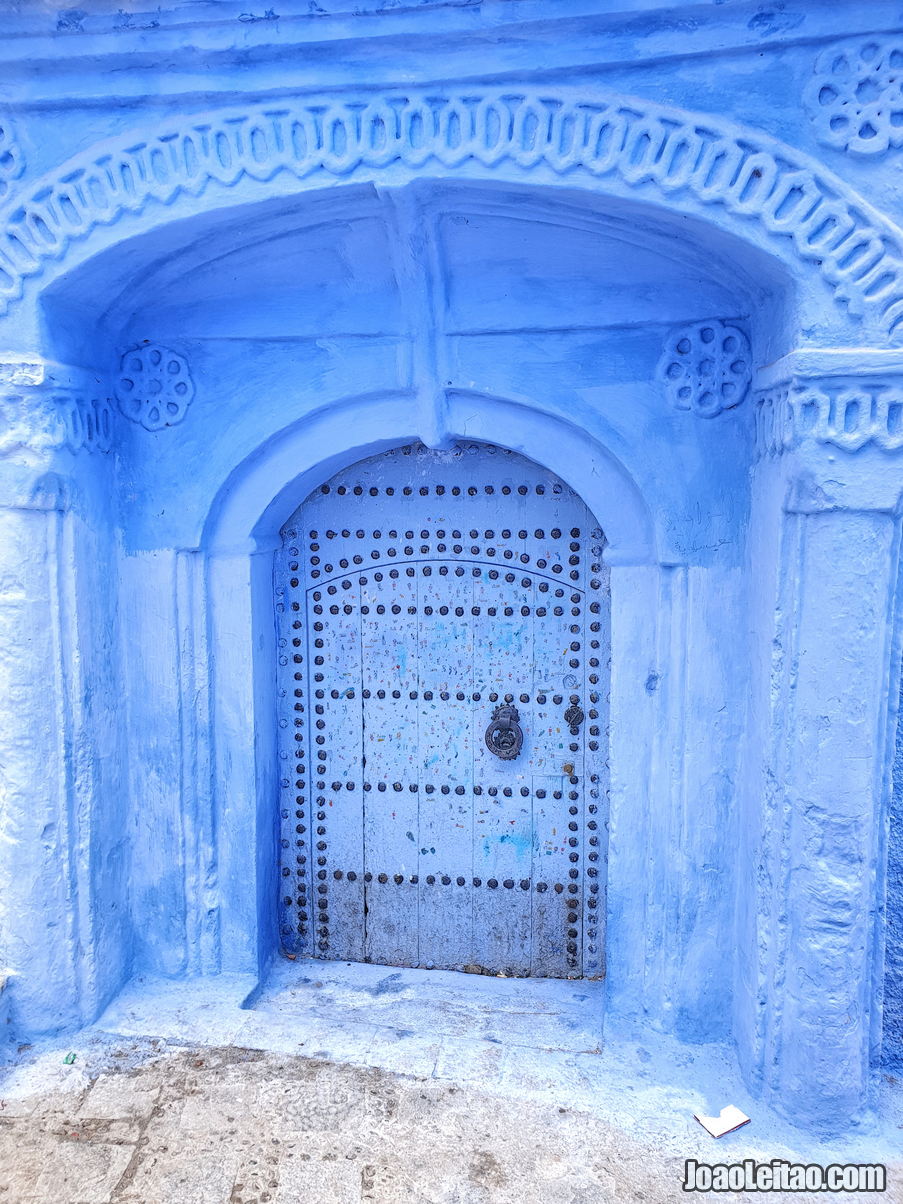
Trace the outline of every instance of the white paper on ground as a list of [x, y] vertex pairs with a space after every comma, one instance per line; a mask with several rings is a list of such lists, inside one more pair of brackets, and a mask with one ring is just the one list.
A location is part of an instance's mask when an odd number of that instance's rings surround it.
[[745, 1115], [740, 1109], [733, 1105], [729, 1105], [722, 1109], [719, 1115], [715, 1117], [694, 1114], [694, 1118], [715, 1138], [721, 1137], [749, 1123], [751, 1118]]

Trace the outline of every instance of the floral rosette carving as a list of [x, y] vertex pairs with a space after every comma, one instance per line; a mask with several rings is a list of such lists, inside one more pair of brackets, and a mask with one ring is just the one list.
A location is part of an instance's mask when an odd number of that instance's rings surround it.
[[673, 334], [667, 343], [659, 364], [658, 373], [671, 404], [677, 409], [691, 411], [702, 417], [712, 417], [741, 403], [749, 391], [751, 375], [751, 354], [747, 337], [740, 328], [717, 321], [707, 321], [683, 328]]
[[814, 76], [803, 97], [821, 142], [860, 155], [878, 155], [903, 144], [903, 41], [882, 43], [872, 40], [860, 45], [830, 47], [817, 58]]
[[155, 344], [150, 344], [128, 351], [122, 356], [119, 373], [115, 385], [115, 393], [122, 414], [151, 432], [175, 425], [183, 420], [195, 393], [195, 387], [190, 375], [187, 360], [176, 352]]

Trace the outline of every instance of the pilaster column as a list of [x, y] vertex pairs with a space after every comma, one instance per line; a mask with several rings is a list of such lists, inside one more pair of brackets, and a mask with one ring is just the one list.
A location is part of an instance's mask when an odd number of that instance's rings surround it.
[[15, 1030], [23, 1034], [53, 1030], [83, 1019], [98, 991], [88, 961], [90, 869], [81, 801], [95, 774], [81, 739], [83, 700], [75, 580], [75, 535], [71, 513], [75, 488], [75, 451], [108, 449], [112, 422], [107, 406], [74, 388], [71, 375], [40, 360], [0, 356], [0, 883], [0, 969], [10, 973], [11, 1017]]
[[751, 727], [754, 760], [759, 762], [747, 804], [752, 863], [747, 881], [751, 898], [741, 900], [741, 936], [751, 957], [744, 983], [749, 1011], [738, 1023], [746, 1042], [747, 1069], [777, 1106], [798, 1121], [821, 1130], [842, 1129], [866, 1104], [871, 1053], [880, 1024], [884, 830], [890, 785], [889, 712], [903, 470], [903, 379], [879, 370], [888, 360], [852, 353], [827, 353], [797, 363], [757, 396], [760, 460], [755, 485], [752, 547], [753, 625], [760, 646]]

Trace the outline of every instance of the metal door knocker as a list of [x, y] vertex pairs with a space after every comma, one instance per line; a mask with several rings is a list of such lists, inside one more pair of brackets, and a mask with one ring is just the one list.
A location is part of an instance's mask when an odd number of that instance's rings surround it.
[[571, 704], [564, 713], [564, 720], [569, 726], [569, 731], [572, 736], [578, 735], [580, 726], [583, 722], [585, 717], [583, 711], [578, 704], [578, 700], [577, 696], [571, 696], [570, 700]]
[[523, 732], [519, 724], [519, 713], [515, 706], [504, 704], [495, 709], [492, 720], [486, 729], [485, 742], [488, 749], [502, 760], [513, 760], [520, 753], [523, 743]]

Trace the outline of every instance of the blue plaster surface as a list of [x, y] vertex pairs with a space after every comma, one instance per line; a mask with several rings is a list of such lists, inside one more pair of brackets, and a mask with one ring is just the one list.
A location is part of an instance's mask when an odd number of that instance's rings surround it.
[[883, 1021], [883, 1059], [885, 1064], [896, 1069], [903, 1067], [903, 674], [900, 680], [900, 700], [895, 735], [895, 751], [888, 821], [887, 880], [885, 966]]
[[[662, 554], [679, 559], [740, 556], [736, 536], [747, 501], [747, 481], [731, 469], [748, 438], [748, 414], [733, 410], [717, 428], [662, 413], [654, 377], [663, 335], [675, 322], [718, 313], [770, 338], [766, 317], [780, 302], [780, 277], [758, 256], [730, 239], [713, 239], [684, 220], [679, 226], [655, 218], [593, 213], [578, 196], [445, 185], [409, 186], [409, 206], [436, 246], [438, 302], [436, 338], [450, 384], [463, 384], [478, 397], [541, 398], [544, 408], [598, 434], [643, 490], [654, 493]], [[314, 198], [302, 215], [272, 209], [255, 228], [254, 245], [249, 248], [245, 220], [228, 228], [193, 219], [189, 249], [146, 247], [156, 261], [128, 259], [132, 280], [112, 311], [128, 325], [116, 336], [127, 345], [138, 345], [147, 335], [182, 346], [206, 387], [181, 424], [178, 441], [152, 434], [153, 457], [143, 434], [122, 451], [129, 491], [123, 526], [129, 549], [196, 545], [216, 491], [238, 466], [288, 423], [353, 395], [416, 391], [418, 384], [410, 315], [404, 315], [391, 245], [394, 205], [367, 189], [350, 189], [338, 206], [331, 198]], [[69, 347], [68, 323], [116, 265], [101, 254], [48, 300], [48, 312], [67, 355], [83, 356], [86, 333], [81, 320]], [[187, 461], [204, 468], [187, 476], [181, 468]], [[229, 284], [242, 280], [240, 296]]]
[[[650, 0], [387, 5], [285, 0], [276, 20], [244, 21], [242, 4], [169, 4], [149, 15], [111, 5], [65, 19], [43, 7], [0, 2], [0, 126], [0, 221], [3, 243], [0, 391], [0, 729], [3, 799], [0, 851], [0, 964], [11, 1027], [24, 1035], [71, 1029], [93, 1019], [134, 973], [205, 982], [222, 973], [258, 980], [278, 950], [273, 554], [281, 527], [312, 489], [360, 460], [417, 439], [441, 447], [461, 438], [506, 446], [558, 474], [586, 501], [604, 529], [612, 574], [611, 793], [606, 1019], [736, 1051], [748, 1087], [815, 1130], [855, 1124], [870, 1100], [868, 1047], [880, 1045], [878, 962], [885, 947], [884, 1056], [903, 1058], [903, 766], [899, 752], [890, 817], [887, 941], [880, 929], [884, 735], [901, 489], [899, 429], [878, 401], [900, 396], [897, 272], [901, 150], [846, 152], [803, 106], [825, 46], [891, 42], [899, 16], [893, 3], [663, 5]], [[572, 153], [551, 135], [534, 156], [513, 140], [538, 114], [587, 111], [661, 131], [703, 132], [724, 156], [758, 164], [736, 196], [732, 178], [683, 184], [626, 154], [601, 167], [589, 138]], [[679, 332], [712, 321], [740, 331], [751, 347], [749, 395], [713, 416], [676, 405], [661, 356]], [[812, 191], [888, 271], [865, 288], [845, 257], [811, 245], [800, 212], [780, 222], [763, 199], [771, 177]], [[127, 355], [160, 346], [192, 381], [191, 403], [140, 424], [119, 395]], [[429, 103], [449, 119], [425, 147], [402, 131], [382, 162], [377, 148], [346, 162], [340, 144], [367, 103], [395, 113]], [[503, 155], [484, 145], [461, 154], [448, 131], [476, 96], [512, 108]], [[311, 112], [337, 114], [333, 139], [292, 159], [274, 134], [263, 150], [253, 128], [278, 110], [309, 124]], [[810, 408], [799, 431], [782, 392], [812, 388], [819, 398], [866, 392], [838, 421]], [[55, 418], [104, 412], [114, 424], [109, 440], [80, 427], [59, 438]]]

